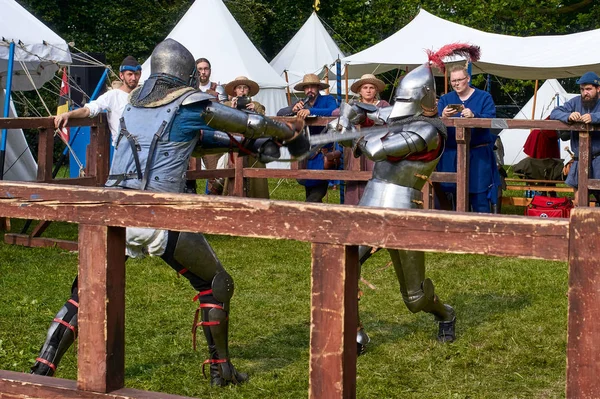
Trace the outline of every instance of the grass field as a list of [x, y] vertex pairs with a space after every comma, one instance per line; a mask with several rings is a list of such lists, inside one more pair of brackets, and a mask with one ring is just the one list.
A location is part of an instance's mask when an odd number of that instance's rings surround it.
[[[441, 299], [453, 305], [457, 311], [457, 342], [444, 345], [435, 342], [436, 326], [428, 314], [411, 314], [403, 304], [396, 279], [385, 251], [380, 251], [364, 265], [362, 276], [377, 288], [373, 290], [362, 284], [361, 316], [372, 341], [366, 354], [358, 358], [357, 397], [367, 398], [563, 398], [565, 394], [567, 303], [567, 267], [566, 263], [468, 255], [426, 254], [428, 272]], [[306, 398], [308, 388], [310, 253], [309, 243], [217, 236], [208, 236], [209, 240], [236, 283], [236, 293], [232, 300], [230, 344], [232, 359], [237, 368], [250, 374], [251, 380], [244, 386], [212, 389], [202, 375], [201, 364], [208, 353], [202, 345], [196, 353], [191, 349], [191, 327], [195, 305], [192, 299], [195, 293], [184, 278], [178, 278], [173, 271], [158, 259], [130, 260], [127, 264], [126, 309], [126, 387], [206, 398]], [[77, 254], [55, 249], [25, 248], [0, 244], [0, 369], [27, 372], [38, 353], [49, 323], [66, 298], [77, 267]], [[301, 200], [304, 192], [294, 181], [271, 180], [272, 199]], [[57, 377], [76, 379], [76, 350], [74, 346], [63, 358]], [[44, 236], [76, 239], [77, 229], [74, 225], [54, 223]], [[328, 202], [339, 203], [339, 191], [330, 190]], [[22, 221], [12, 220], [14, 231], [19, 231]], [[516, 208], [504, 212], [521, 213]]]

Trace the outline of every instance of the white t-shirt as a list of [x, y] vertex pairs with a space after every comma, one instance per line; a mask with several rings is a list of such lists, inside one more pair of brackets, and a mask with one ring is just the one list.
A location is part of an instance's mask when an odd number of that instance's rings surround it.
[[112, 89], [100, 96], [96, 100], [84, 105], [90, 110], [90, 117], [94, 117], [101, 112], [107, 112], [107, 117], [113, 145], [115, 145], [118, 135], [120, 127], [120, 119], [125, 107], [128, 102], [129, 94], [122, 90], [118, 89]]

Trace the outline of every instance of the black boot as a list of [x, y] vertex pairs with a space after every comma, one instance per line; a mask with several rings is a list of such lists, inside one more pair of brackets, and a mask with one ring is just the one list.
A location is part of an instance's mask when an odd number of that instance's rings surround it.
[[447, 309], [451, 310], [453, 316], [450, 321], [444, 321], [440, 320], [438, 321], [439, 327], [437, 338], [438, 341], [443, 343], [455, 341], [456, 336], [455, 333], [455, 328], [456, 318], [454, 310], [448, 305], [444, 305]]
[[210, 382], [211, 386], [218, 386], [223, 387], [231, 384], [235, 385], [244, 383], [249, 379], [248, 374], [238, 372], [230, 361], [226, 359], [210, 359], [204, 362], [206, 363], [210, 363]]

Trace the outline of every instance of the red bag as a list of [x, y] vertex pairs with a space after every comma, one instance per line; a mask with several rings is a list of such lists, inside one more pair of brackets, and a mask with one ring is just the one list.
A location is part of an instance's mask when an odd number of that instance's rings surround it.
[[569, 218], [571, 210], [574, 206], [571, 199], [564, 197], [551, 197], [535, 195], [529, 205], [525, 210], [525, 215], [530, 216], [546, 218]]

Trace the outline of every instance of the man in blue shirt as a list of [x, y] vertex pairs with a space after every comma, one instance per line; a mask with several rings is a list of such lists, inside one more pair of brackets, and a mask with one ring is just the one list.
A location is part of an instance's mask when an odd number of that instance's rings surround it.
[[[321, 95], [320, 90], [330, 88], [328, 84], [320, 82], [318, 76], [314, 74], [305, 74], [302, 82], [297, 84], [293, 89], [304, 92], [305, 98], [290, 106], [280, 109], [277, 114], [279, 116], [296, 116], [301, 119], [305, 119], [308, 115], [323, 116], [331, 116], [332, 113], [338, 106], [333, 96], [329, 95]], [[306, 196], [306, 202], [321, 202], [327, 193], [329, 182], [326, 180], [300, 180], [299, 183], [305, 186]], [[320, 170], [324, 169], [324, 156], [322, 152], [319, 152], [307, 161], [306, 169], [315, 170]], [[317, 126], [313, 127], [309, 127], [311, 135], [318, 134], [321, 132], [321, 128]]]
[[[472, 128], [469, 152], [469, 204], [473, 212], [489, 213], [493, 206], [497, 204], [498, 194], [498, 189], [501, 183], [494, 153], [494, 146], [495, 138], [487, 128]], [[470, 86], [470, 77], [464, 65], [459, 65], [450, 69], [450, 80], [454, 91], [441, 96], [438, 105], [438, 112], [441, 117], [487, 118], [496, 118], [496, 112], [495, 105], [490, 94], [482, 90]], [[448, 128], [448, 138], [444, 152], [438, 164], [438, 171], [445, 172], [457, 172], [457, 152], [456, 133], [454, 128]], [[448, 183], [441, 183], [442, 189], [454, 201], [457, 185]]]
[[[576, 83], [580, 85], [580, 91], [581, 95], [571, 99], [561, 106], [555, 108], [550, 115], [550, 119], [557, 120], [567, 123], [571, 123], [600, 124], [600, 102], [598, 98], [600, 93], [600, 78], [595, 72], [586, 72]], [[570, 134], [571, 145], [571, 149], [574, 154], [574, 161], [571, 167], [565, 182], [571, 186], [577, 188], [578, 184], [578, 169], [579, 143], [579, 132], [573, 130]], [[592, 162], [589, 176], [593, 179], [600, 179], [600, 135], [596, 134], [591, 134], [591, 154]], [[592, 192], [597, 198], [599, 192]]]

